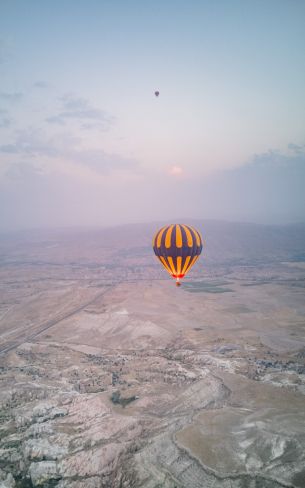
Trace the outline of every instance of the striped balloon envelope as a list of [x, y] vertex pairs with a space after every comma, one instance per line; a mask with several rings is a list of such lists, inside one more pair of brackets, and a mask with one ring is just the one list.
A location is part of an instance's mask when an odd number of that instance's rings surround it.
[[156, 255], [165, 268], [176, 281], [178, 287], [180, 284], [180, 279], [184, 277], [197, 260], [202, 250], [202, 239], [200, 233], [196, 230], [193, 227], [181, 224], [172, 224], [174, 225], [165, 226], [157, 232], [153, 240], [153, 248]]

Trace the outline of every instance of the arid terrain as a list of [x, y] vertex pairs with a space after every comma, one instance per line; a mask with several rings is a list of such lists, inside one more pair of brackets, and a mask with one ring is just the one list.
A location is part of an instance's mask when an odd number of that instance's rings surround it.
[[5, 488], [55, 487], [62, 488], [303, 488], [305, 484], [305, 225], [265, 226], [219, 222], [194, 222], [205, 240], [203, 255], [179, 288], [157, 261], [151, 249], [151, 240], [160, 224], [134, 225], [102, 230], [91, 229], [23, 232], [0, 235], [0, 413], [0, 487]]

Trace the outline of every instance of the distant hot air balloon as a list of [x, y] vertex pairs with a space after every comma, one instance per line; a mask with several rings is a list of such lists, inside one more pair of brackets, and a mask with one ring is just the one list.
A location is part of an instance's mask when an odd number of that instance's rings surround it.
[[189, 226], [181, 224], [172, 224], [174, 225], [165, 226], [157, 232], [153, 240], [153, 249], [156, 255], [162, 264], [172, 277], [176, 279], [176, 285], [180, 286], [180, 279], [182, 279], [197, 260], [202, 250], [202, 239], [198, 231]]
[[159, 95], [159, 91], [155, 91], [154, 93], [157, 98]]

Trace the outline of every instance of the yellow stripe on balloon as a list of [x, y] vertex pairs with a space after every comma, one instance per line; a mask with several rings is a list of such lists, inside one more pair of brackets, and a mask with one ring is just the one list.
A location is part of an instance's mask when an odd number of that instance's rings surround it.
[[187, 268], [191, 258], [191, 256], [187, 256], [183, 267], [182, 272], [181, 274], [185, 274]]
[[189, 273], [188, 272], [192, 267], [195, 263], [199, 257], [197, 254], [196, 256], [194, 256], [187, 267], [185, 271], [185, 274]]
[[199, 258], [200, 255], [196, 255], [194, 259], [193, 260], [192, 265], [196, 263], [196, 262]]
[[161, 240], [164, 232], [167, 227], [168, 226], [164, 226], [159, 232], [157, 239], [157, 248], [160, 248], [161, 246]]
[[182, 246], [182, 235], [181, 228], [179, 224], [177, 224], [176, 227], [176, 246], [177, 248], [181, 248]]
[[158, 256], [159, 259], [163, 265], [170, 274], [172, 274], [172, 272], [167, 263], [164, 257], [160, 256]]
[[187, 271], [185, 272], [188, 272], [195, 263], [199, 257], [199, 255], [195, 255], [197, 256], [194, 256], [188, 267]]
[[198, 231], [197, 231], [192, 227], [190, 225], [190, 227], [194, 233], [196, 237], [196, 242], [197, 246], [200, 246], [201, 244], [201, 237]]
[[174, 263], [172, 257], [167, 257], [167, 259], [169, 263], [170, 267], [172, 270], [172, 274], [177, 274], [176, 271]]
[[187, 239], [187, 245], [190, 247], [194, 246], [193, 245], [193, 238], [191, 233], [188, 227], [184, 225], [182, 225], [182, 226], [186, 233]]
[[171, 246], [171, 240], [172, 232], [174, 225], [171, 225], [166, 233], [165, 242], [165, 246], [166, 248], [170, 248]]

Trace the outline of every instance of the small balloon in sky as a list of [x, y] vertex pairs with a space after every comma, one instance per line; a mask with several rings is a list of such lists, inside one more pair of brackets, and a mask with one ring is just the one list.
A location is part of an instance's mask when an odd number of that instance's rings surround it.
[[154, 93], [157, 98], [159, 95], [159, 91], [155, 91]]

